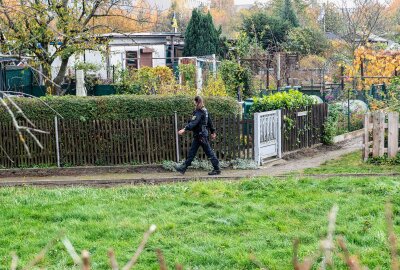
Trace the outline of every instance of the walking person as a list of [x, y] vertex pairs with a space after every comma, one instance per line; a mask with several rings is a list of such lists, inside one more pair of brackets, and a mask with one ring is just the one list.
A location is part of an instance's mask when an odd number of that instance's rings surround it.
[[208, 128], [211, 133], [211, 138], [213, 141], [216, 137], [215, 129], [213, 125], [212, 120], [205, 106], [203, 98], [197, 95], [194, 100], [195, 108], [191, 121], [189, 121], [185, 128], [179, 130], [178, 134], [183, 135], [187, 131], [192, 131], [194, 135], [193, 141], [187, 158], [184, 164], [180, 166], [176, 166], [175, 169], [183, 175], [194, 159], [200, 146], [201, 146], [209, 159], [210, 159], [213, 166], [213, 170], [208, 175], [219, 175], [221, 172], [218, 159], [217, 158], [209, 143], [208, 136], [209, 135]]

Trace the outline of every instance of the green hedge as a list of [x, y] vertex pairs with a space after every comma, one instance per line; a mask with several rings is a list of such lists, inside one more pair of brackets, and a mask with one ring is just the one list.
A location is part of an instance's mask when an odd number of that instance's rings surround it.
[[[189, 114], [194, 110], [193, 97], [187, 96], [148, 96], [126, 95], [117, 95], [113, 96], [91, 97], [61, 96], [63, 97], [51, 96], [41, 98], [66, 119], [73, 119], [88, 120], [95, 119], [99, 120], [106, 119], [127, 119], [153, 117], [173, 115], [175, 110], [180, 115]], [[240, 110], [237, 102], [233, 98], [219, 97], [210, 97], [205, 99], [206, 106], [213, 116], [237, 115]], [[14, 99], [31, 120], [54, 119], [54, 113], [37, 99], [21, 98]], [[11, 119], [3, 107], [0, 107], [0, 121], [7, 121]]]

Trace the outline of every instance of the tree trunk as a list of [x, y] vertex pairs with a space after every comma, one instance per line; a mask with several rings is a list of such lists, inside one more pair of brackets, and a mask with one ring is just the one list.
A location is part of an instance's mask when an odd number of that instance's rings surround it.
[[[41, 74], [44, 84], [46, 87], [46, 91], [49, 91], [49, 89], [53, 89], [52, 86], [53, 86], [50, 80], [51, 80], [51, 65], [47, 63], [43, 62], [42, 61], [41, 67], [42, 65], [42, 71], [41, 69], [42, 74]], [[49, 93], [52, 94], [52, 92]]]
[[61, 87], [60, 87], [64, 80], [68, 65], [69, 57], [67, 58], [62, 58], [61, 61], [61, 65], [57, 75], [53, 81], [56, 85], [52, 85], [55, 87], [57, 95], [61, 95], [62, 94], [62, 90]]

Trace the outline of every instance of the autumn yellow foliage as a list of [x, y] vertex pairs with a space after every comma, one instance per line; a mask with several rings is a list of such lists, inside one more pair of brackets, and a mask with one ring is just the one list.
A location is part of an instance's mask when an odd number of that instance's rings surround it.
[[[359, 89], [364, 87], [362, 86], [368, 86], [373, 84], [384, 83], [390, 83], [390, 77], [395, 76], [396, 72], [400, 75], [400, 52], [398, 51], [375, 50], [368, 46], [361, 46], [355, 51], [353, 64], [346, 66], [346, 75], [350, 77], [350, 78], [355, 77], [359, 83], [358, 84]], [[362, 81], [361, 74], [364, 77]], [[361, 70], [363, 69], [363, 74], [362, 74]]]
[[207, 96], [220, 96], [224, 97], [228, 96], [225, 84], [220, 75], [219, 74], [215, 77], [211, 75], [208, 79], [206, 86], [202, 89], [202, 95]]

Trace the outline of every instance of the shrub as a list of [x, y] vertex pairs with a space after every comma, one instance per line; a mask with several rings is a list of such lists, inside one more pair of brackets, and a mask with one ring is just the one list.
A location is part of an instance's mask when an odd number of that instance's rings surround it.
[[[55, 114], [48, 108], [43, 105], [41, 101], [45, 101], [66, 119], [79, 120], [90, 120], [94, 119], [98, 120], [109, 119], [119, 120], [120, 119], [132, 119], [170, 115], [177, 111], [179, 115], [190, 114], [193, 110], [193, 96], [185, 96], [181, 95], [175, 96], [155, 96], [133, 95], [116, 95], [112, 96], [92, 97], [60, 96], [47, 96], [40, 99], [20, 98], [13, 99], [20, 106], [27, 116], [29, 118], [34, 121], [41, 120], [49, 120], [53, 119]], [[227, 97], [209, 97], [205, 99], [206, 105], [212, 115], [216, 116], [235, 115], [239, 113], [240, 109], [236, 101]], [[10, 119], [4, 108], [0, 106], [0, 121], [9, 121]]]
[[339, 116], [341, 112], [340, 107], [335, 105], [330, 105], [329, 108], [328, 117], [325, 123], [324, 122], [324, 127], [322, 137], [322, 143], [326, 145], [331, 145], [334, 143], [333, 140], [336, 135], [338, 135], [338, 124]]
[[316, 54], [321, 54], [327, 50], [329, 46], [328, 40], [326, 38], [323, 32], [318, 29], [308, 28], [293, 28], [289, 33], [286, 41], [284, 47], [286, 51], [294, 52], [298, 52], [303, 55]]
[[137, 70], [119, 70], [117, 73], [118, 80], [117, 78], [116, 89], [118, 94], [156, 94], [160, 91], [166, 92], [164, 90], [170, 88], [169, 86], [175, 86], [175, 79], [172, 71], [170, 68], [163, 66], [156, 67], [144, 67]]
[[124, 69], [117, 69], [116, 74], [116, 81], [115, 85], [116, 93], [119, 94], [140, 94], [141, 89], [139, 85], [135, 82], [132, 73], [132, 71], [128, 69], [122, 70]]
[[324, 57], [316, 55], [308, 55], [304, 57], [299, 61], [299, 66], [304, 69], [323, 68], [325, 65], [327, 61]]
[[247, 97], [251, 96], [251, 73], [249, 69], [241, 66], [236, 62], [231, 60], [227, 60], [222, 62], [220, 66], [219, 71], [224, 82], [226, 87], [226, 90], [229, 96], [235, 98], [237, 97], [237, 91], [240, 86], [242, 92], [242, 97]]
[[296, 90], [290, 90], [287, 92], [279, 92], [272, 95], [268, 95], [261, 98], [255, 97], [253, 106], [249, 109], [251, 113], [259, 112], [263, 112], [272, 110], [283, 109], [294, 109], [303, 107], [315, 104], [315, 100], [308, 96]]
[[208, 79], [206, 85], [202, 90], [202, 95], [207, 96], [220, 96], [224, 97], [228, 96], [224, 82], [219, 74], [215, 77], [211, 75]]

